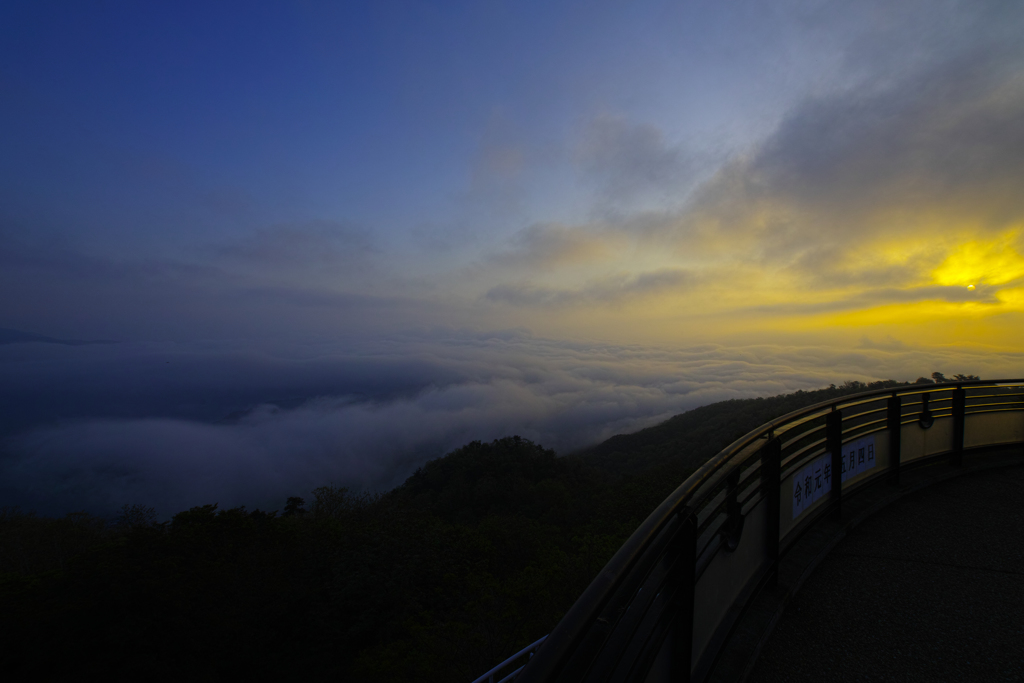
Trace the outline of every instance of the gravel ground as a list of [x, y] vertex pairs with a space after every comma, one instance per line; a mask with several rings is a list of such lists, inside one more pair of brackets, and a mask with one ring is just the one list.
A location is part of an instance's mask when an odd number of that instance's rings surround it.
[[895, 502], [857, 527], [824, 559], [784, 612], [751, 675], [751, 683], [785, 681], [1024, 681], [1024, 466], [984, 472], [940, 483]]

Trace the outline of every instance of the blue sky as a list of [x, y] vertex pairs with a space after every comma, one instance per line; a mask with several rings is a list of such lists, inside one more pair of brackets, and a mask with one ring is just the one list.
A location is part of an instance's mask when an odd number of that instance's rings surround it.
[[[237, 497], [277, 495], [275, 473], [298, 457], [309, 476], [277, 488], [316, 486], [325, 476], [372, 488], [393, 485], [418, 463], [466, 440], [523, 433], [566, 450], [712, 400], [886, 376], [907, 380], [934, 370], [1020, 376], [1024, 281], [1024, 9], [1012, 2], [819, 2], [781, 2], [3, 3], [0, 18], [0, 327], [67, 339], [107, 339], [119, 344], [90, 347], [22, 343], [0, 345], [6, 419], [2, 462], [27, 478], [58, 465], [142, 473], [184, 451], [212, 453], [242, 432], [265, 434], [314, 416], [318, 424], [375, 424], [358, 411], [412, 411], [407, 438], [395, 443], [383, 417], [349, 449], [342, 431], [329, 429], [313, 444], [268, 453], [259, 488], [239, 487]], [[188, 443], [146, 455], [132, 439], [170, 425]], [[121, 505], [102, 483], [66, 497], [86, 506]], [[237, 469], [211, 478], [214, 489], [252, 466], [239, 454]], [[165, 505], [192, 499], [183, 482]], [[199, 465], [181, 462], [182, 482]]]
[[[771, 133], [788, 109], [804, 99], [851, 87], [858, 79], [881, 77], [849, 62], [880, 24], [902, 23], [896, 53], [911, 53], [934, 38], [908, 17], [876, 7], [859, 12], [832, 4], [676, 3], [625, 6], [620, 3], [366, 3], [257, 3], [85, 4], [7, 3], [2, 59], [5, 88], [3, 195], [6, 220], [88, 251], [128, 257], [198, 258], [193, 250], [282, 224], [302, 226], [319, 221], [367, 236], [392, 257], [410, 252], [438, 268], [477, 254], [459, 247], [498, 248], [501, 240], [534, 223], [587, 221], [601, 208], [661, 207], [680, 200], [690, 183]], [[648, 178], [625, 179], [631, 159], [614, 148], [587, 155], [582, 149], [604, 121], [608, 145], [647, 141], [649, 155], [678, 145], [690, 168], [667, 187], [657, 187], [657, 166]], [[619, 192], [614, 207], [598, 207], [609, 182], [633, 186]], [[957, 29], [932, 20], [931, 31]]]

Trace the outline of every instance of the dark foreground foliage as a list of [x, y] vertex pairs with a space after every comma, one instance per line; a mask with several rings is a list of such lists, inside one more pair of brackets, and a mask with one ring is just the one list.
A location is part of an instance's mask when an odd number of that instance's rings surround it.
[[0, 656], [5, 680], [45, 680], [71, 678], [216, 681], [225, 680], [468, 681], [551, 629], [630, 533], [689, 473], [721, 448], [758, 425], [796, 408], [868, 388], [856, 382], [840, 387], [762, 399], [729, 401], [691, 411], [650, 429], [612, 439], [588, 451], [564, 457], [518, 437], [471, 443], [423, 467], [400, 487], [384, 495], [357, 495], [343, 488], [325, 487], [315, 490], [309, 505], [299, 497], [289, 498], [282, 514], [199, 506], [156, 525], [152, 509], [126, 505], [114, 526], [80, 512], [62, 519], [39, 518], [12, 510], [0, 511]]
[[[207, 505], [176, 514], [170, 523], [124, 525], [104, 531], [101, 521], [82, 515], [66, 520], [47, 520], [7, 511], [0, 524], [6, 560], [0, 586], [0, 639], [6, 676], [26, 680], [80, 677], [153, 680], [325, 679], [346, 680], [470, 680], [524, 642], [548, 632], [656, 499], [643, 502], [642, 483], [610, 477], [521, 439], [507, 438], [488, 444], [472, 443], [423, 469], [404, 486], [383, 496], [358, 495], [328, 486], [316, 491], [308, 511], [295, 500], [285, 515]], [[72, 539], [90, 534], [73, 548], [78, 554], [55, 562], [47, 544], [56, 539]], [[25, 538], [40, 545], [25, 549]]]

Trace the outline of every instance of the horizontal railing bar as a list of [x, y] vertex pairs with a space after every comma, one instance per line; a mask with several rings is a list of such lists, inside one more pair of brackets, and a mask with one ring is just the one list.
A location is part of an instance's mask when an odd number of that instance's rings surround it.
[[[927, 405], [929, 409], [934, 410], [936, 406], [948, 409], [952, 402], [951, 396], [949, 399], [940, 399], [929, 401]], [[907, 408], [914, 409], [923, 408], [926, 404], [923, 402], [913, 402], [911, 403], [903, 403], [902, 406], [905, 410]]]
[[816, 412], [795, 420], [784, 423], [773, 425], [776, 435], [780, 437], [802, 425], [815, 420], [824, 418], [830, 411], [822, 409], [820, 412]]
[[719, 511], [727, 498], [727, 492], [723, 490], [707, 501], [709, 502], [697, 512], [697, 524], [698, 530], [704, 527], [705, 523]]
[[992, 413], [1009, 412], [1019, 412], [1024, 411], [1024, 407], [1016, 407], [1014, 408], [1010, 408], [992, 409], [980, 411], [973, 411], [966, 414], [979, 415]]
[[514, 679], [514, 678], [525, 666], [525, 664], [512, 672], [505, 677], [501, 679], [498, 683], [506, 683]]
[[[910, 425], [914, 425], [918, 424], [919, 420], [919, 416], [910, 416], [912, 419], [901, 421], [901, 427]], [[932, 418], [936, 421], [943, 419], [950, 419], [952, 416], [949, 414], [944, 415], [932, 413]]]
[[738, 493], [737, 499], [741, 504], [760, 489], [761, 483], [760, 477], [758, 480], [754, 482], [744, 490]]
[[790, 439], [781, 443], [781, 449], [784, 451], [791, 446], [796, 443], [811, 436], [812, 435], [817, 432], [823, 432], [826, 426], [824, 424], [804, 432], [802, 432]]
[[720, 512], [709, 520], [711, 523], [703, 530], [699, 530], [696, 547], [698, 557], [704, 552], [718, 534], [727, 520], [727, 516], [724, 512]]
[[[984, 408], [992, 406], [1015, 406], [1015, 409], [1024, 409], [1024, 401], [1016, 401], [1012, 402], [987, 403], [983, 404], [967, 404], [964, 408], [970, 409]], [[975, 411], [978, 412], [985, 412], [983, 411]]]
[[757, 457], [758, 453], [752, 453], [748, 458], [737, 464], [741, 469], [745, 463], [749, 465], [746, 470], [741, 470], [738, 484], [742, 485], [753, 477], [760, 476], [761, 458]]
[[803, 447], [789, 456], [783, 458], [781, 463], [783, 468], [788, 467], [794, 460], [798, 459], [809, 451], [812, 451], [826, 444], [828, 439], [824, 438], [821, 438]]
[[849, 414], [844, 411], [843, 416], [844, 421], [864, 418], [864, 417], [879, 413], [887, 413], [888, 407], [881, 407], [883, 408], [878, 408], [853, 414]]
[[698, 536], [711, 527], [714, 522], [719, 517], [726, 514], [725, 505], [725, 501], [723, 501], [718, 504], [710, 512], [702, 524], [698, 524], [697, 529]]
[[1024, 401], [1016, 402], [992, 403], [969, 405], [965, 406], [965, 410], [975, 413], [982, 413], [991, 410], [1024, 410]]
[[[481, 683], [518, 658], [535, 649], [547, 639], [549, 635], [545, 635], [521, 650], [473, 681], [472, 683]], [[510, 680], [507, 677], [498, 682]], [[519, 668], [512, 675], [516, 674], [522, 667]]]
[[[710, 520], [714, 519], [716, 515], [727, 514], [726, 507], [728, 503], [728, 491], [722, 491], [711, 500], [716, 502], [713, 507], [709, 505], [702, 508], [698, 517], [698, 535], [707, 527]], [[745, 504], [752, 496], [757, 494], [761, 487], [761, 482], [759, 480], [750, 485], [742, 493], [737, 496], [737, 502], [741, 505]], [[721, 496], [721, 500], [717, 499]]]
[[763, 489], [759, 488], [745, 499], [740, 502], [741, 515], [745, 517], [751, 509], [765, 499], [765, 496], [759, 494], [764, 493]]
[[[884, 431], [887, 427], [887, 419], [879, 419], [850, 427], [850, 432], [856, 432], [872, 425], [883, 425], [883, 426], [869, 431], [868, 433], [875, 433], [879, 431]], [[846, 428], [844, 422], [844, 436], [846, 436]], [[859, 438], [867, 434], [858, 434]]]

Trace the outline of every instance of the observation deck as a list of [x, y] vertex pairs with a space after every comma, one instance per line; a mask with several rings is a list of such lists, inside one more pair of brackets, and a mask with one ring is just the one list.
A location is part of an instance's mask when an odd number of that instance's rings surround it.
[[[926, 482], [923, 471], [906, 478], [918, 481], [901, 496], [848, 530], [795, 593], [764, 644], [747, 680], [753, 683], [783, 681], [929, 680], [984, 681], [1024, 680], [1024, 544], [1024, 465], [976, 469], [950, 479]], [[717, 680], [739, 680], [744, 672], [720, 662]], [[758, 607], [781, 606], [782, 591], [762, 595]], [[742, 636], [734, 631], [732, 653], [752, 652], [753, 642], [740, 643]], [[756, 626], [766, 615], [749, 614], [747, 636], [753, 635]], [[940, 476], [944, 467], [931, 467], [930, 477]]]
[[477, 681], [560, 682], [624, 682], [848, 679], [872, 675], [955, 676], [954, 659], [966, 677], [1016, 678], [1023, 662], [1024, 548], [1021, 543], [1024, 509], [1024, 379], [905, 386], [861, 393], [798, 410], [752, 431], [716, 455], [678, 487], [628, 539], [552, 632]]

